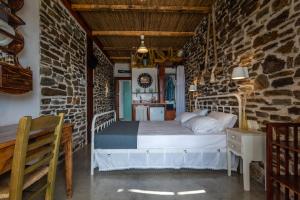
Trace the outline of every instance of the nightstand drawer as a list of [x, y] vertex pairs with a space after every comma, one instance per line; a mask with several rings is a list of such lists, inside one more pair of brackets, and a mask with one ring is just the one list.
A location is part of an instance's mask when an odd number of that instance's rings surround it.
[[228, 148], [234, 151], [239, 154], [241, 154], [241, 145], [237, 143], [233, 142], [230, 140], [227, 141]]
[[231, 140], [240, 144], [241, 144], [241, 135], [237, 133], [230, 131], [228, 131], [228, 136], [227, 140]]

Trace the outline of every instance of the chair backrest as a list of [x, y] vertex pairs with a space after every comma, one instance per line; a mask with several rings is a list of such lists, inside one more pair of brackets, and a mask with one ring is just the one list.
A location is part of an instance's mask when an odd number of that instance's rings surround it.
[[47, 179], [47, 183], [39, 188], [36, 192], [31, 195], [29, 199], [33, 199], [45, 192], [45, 199], [49, 200], [53, 199], [53, 195], [56, 172], [60, 141], [64, 119], [64, 114], [59, 114], [59, 116], [44, 116], [34, 119], [30, 117], [22, 117], [19, 122], [14, 153], [10, 182], [10, 200], [21, 200], [23, 195], [23, 190], [28, 186], [25, 186], [27, 178], [34, 174], [46, 169], [46, 173], [42, 175], [48, 174]]

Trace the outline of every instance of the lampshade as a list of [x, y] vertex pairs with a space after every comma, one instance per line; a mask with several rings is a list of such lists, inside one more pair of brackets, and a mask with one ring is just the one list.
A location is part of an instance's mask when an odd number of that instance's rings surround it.
[[246, 67], [237, 67], [233, 69], [232, 75], [232, 79], [237, 80], [239, 80], [249, 78], [248, 68]]
[[144, 35], [141, 35], [141, 43], [137, 51], [137, 52], [142, 54], [147, 53], [148, 53], [148, 50], [144, 43]]
[[192, 84], [191, 86], [190, 84], [189, 91], [189, 92], [193, 92], [197, 91], [197, 86]]

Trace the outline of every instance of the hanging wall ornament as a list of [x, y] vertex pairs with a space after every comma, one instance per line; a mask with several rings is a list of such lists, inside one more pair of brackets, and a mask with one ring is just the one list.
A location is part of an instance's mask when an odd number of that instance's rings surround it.
[[213, 32], [213, 40], [214, 56], [214, 64], [211, 74], [210, 83], [214, 83], [216, 82], [215, 71], [217, 67], [218, 57], [217, 59], [217, 54], [216, 39], [216, 35], [215, 20], [216, 20], [215, 13], [215, 8], [213, 4], [212, 6], [212, 16]]
[[210, 45], [209, 45], [210, 29], [211, 17], [209, 14], [208, 19], [207, 26], [208, 26], [207, 30], [206, 45], [205, 61], [205, 65], [204, 70], [203, 70], [201, 75], [199, 84], [201, 85], [205, 85], [205, 79], [204, 77], [207, 72], [208, 62], [209, 53], [209, 49]]

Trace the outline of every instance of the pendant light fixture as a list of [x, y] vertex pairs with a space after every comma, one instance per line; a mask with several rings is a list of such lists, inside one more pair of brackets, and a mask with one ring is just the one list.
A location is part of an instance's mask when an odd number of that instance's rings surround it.
[[144, 43], [144, 35], [141, 35], [140, 39], [141, 37], [141, 43], [137, 51], [139, 53], [143, 54], [148, 53], [148, 50]]

